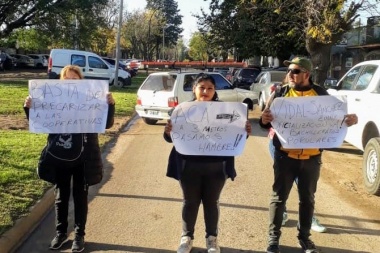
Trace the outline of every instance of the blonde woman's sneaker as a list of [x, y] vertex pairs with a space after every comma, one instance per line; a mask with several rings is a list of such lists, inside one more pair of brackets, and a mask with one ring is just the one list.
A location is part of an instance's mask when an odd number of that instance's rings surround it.
[[288, 220], [288, 217], [287, 212], [284, 212], [283, 215], [282, 226], [284, 226]]
[[68, 240], [68, 239], [67, 235], [62, 233], [58, 233], [53, 239], [50, 244], [49, 248], [52, 249], [56, 250], [57, 249], [61, 248], [63, 244], [67, 242]]
[[210, 236], [206, 238], [206, 242], [207, 252], [210, 253], [220, 253], [220, 247], [218, 246], [217, 237], [213, 236]]
[[181, 238], [180, 245], [177, 251], [177, 253], [190, 253], [191, 249], [192, 249], [193, 241], [190, 236], [182, 236]]
[[311, 229], [314, 231], [321, 233], [322, 233], [326, 232], [327, 228], [320, 224], [319, 220], [314, 216], [313, 215]]

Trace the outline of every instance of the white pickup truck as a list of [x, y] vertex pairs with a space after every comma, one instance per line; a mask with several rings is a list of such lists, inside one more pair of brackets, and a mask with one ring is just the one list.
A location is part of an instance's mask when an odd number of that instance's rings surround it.
[[327, 87], [330, 95], [347, 95], [348, 113], [356, 113], [358, 117], [358, 124], [349, 127], [345, 141], [364, 151], [362, 166], [364, 181], [365, 186], [369, 193], [380, 196], [380, 107], [380, 60], [375, 60], [371, 61], [365, 61], [358, 64], [351, 68], [338, 82], [335, 87]]

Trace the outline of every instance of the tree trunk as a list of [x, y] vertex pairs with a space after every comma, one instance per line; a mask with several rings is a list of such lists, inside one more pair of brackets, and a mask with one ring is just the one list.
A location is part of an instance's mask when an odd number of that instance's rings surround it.
[[330, 66], [330, 53], [332, 45], [333, 44], [326, 44], [318, 43], [314, 41], [310, 38], [308, 38], [306, 42], [306, 47], [308, 52], [309, 52], [313, 65], [313, 69], [312, 74], [314, 83], [323, 86], [324, 82], [328, 75], [328, 71]]

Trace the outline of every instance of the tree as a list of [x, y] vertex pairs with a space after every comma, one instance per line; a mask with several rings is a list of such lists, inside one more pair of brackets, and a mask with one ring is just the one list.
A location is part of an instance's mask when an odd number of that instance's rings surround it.
[[72, 13], [79, 10], [88, 10], [97, 5], [102, 5], [108, 2], [106, 0], [20, 0], [16, 1], [7, 1], [0, 4], [0, 37], [7, 37], [13, 30], [25, 27], [30, 27], [51, 21], [51, 17], [63, 13]]
[[49, 37], [43, 34], [40, 34], [38, 30], [34, 28], [29, 28], [27, 29], [19, 29], [15, 31], [11, 37], [16, 38], [16, 43], [12, 43], [14, 44], [18, 44], [18, 47], [30, 52], [36, 52], [46, 50], [46, 49], [50, 44], [50, 42]]
[[190, 40], [189, 47], [189, 51], [188, 53], [190, 57], [194, 60], [199, 61], [208, 61], [208, 55], [207, 53], [208, 45], [206, 41], [200, 32], [195, 32]]
[[273, 55], [287, 60], [292, 52], [300, 51], [304, 48], [302, 44], [296, 43], [291, 43], [293, 38], [299, 37], [295, 32], [292, 37], [286, 34], [289, 26], [288, 19], [291, 14], [279, 16], [273, 7], [262, 3], [264, 1], [216, 0], [212, 0], [210, 4], [210, 15], [203, 12], [200, 16], [196, 16], [199, 20], [198, 24], [202, 33], [206, 32], [209, 34], [210, 42], [214, 48], [220, 48], [227, 52], [234, 53], [236, 61], [260, 55]]
[[[170, 47], [176, 44], [183, 29], [180, 27], [182, 23], [182, 15], [179, 14], [178, 3], [174, 0], [147, 0], [147, 9], [152, 11], [156, 11], [156, 18], [161, 29], [162, 35], [161, 37], [156, 37], [156, 58], [159, 59], [159, 49], [164, 39], [165, 41], [165, 46]], [[165, 38], [162, 37], [165, 36]]]
[[350, 2], [346, 7], [345, 0], [260, 0], [212, 0], [210, 4], [210, 14], [203, 13], [199, 24], [203, 30], [208, 32], [215, 44], [231, 46], [238, 52], [240, 57], [250, 57], [256, 55], [268, 55], [277, 56], [281, 62], [292, 54], [298, 54], [309, 55], [314, 65], [319, 70], [314, 73], [317, 83], [326, 78], [329, 61], [330, 50], [333, 45], [340, 40], [341, 36], [350, 29], [358, 14], [359, 9], [368, 8], [370, 1], [363, 0]]
[[[300, 22], [294, 23], [288, 32], [290, 33], [295, 30], [301, 31], [299, 39], [305, 42], [305, 46], [315, 68], [314, 77], [316, 83], [322, 83], [326, 78], [330, 63], [330, 53], [331, 47], [341, 39], [342, 35], [351, 29], [354, 22], [358, 15], [358, 10], [367, 7], [369, 2], [364, 0], [358, 1], [352, 1], [346, 6], [344, 0], [321, 0], [317, 1], [309, 0], [303, 1], [296, 1], [297, 3], [293, 12], [298, 14], [304, 19]], [[276, 1], [268, 0], [267, 4], [275, 5], [279, 14], [289, 13], [289, 9], [284, 5], [284, 1]]]

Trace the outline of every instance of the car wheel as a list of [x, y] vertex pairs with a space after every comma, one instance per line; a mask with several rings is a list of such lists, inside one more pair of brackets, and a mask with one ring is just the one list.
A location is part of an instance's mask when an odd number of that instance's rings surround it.
[[265, 107], [265, 102], [262, 95], [260, 95], [259, 100], [259, 107], [261, 111], [264, 111]]
[[115, 87], [120, 88], [124, 86], [124, 79], [120, 77], [118, 77], [118, 80], [116, 84], [114, 84]]
[[142, 118], [145, 123], [149, 125], [155, 125], [158, 121], [159, 120], [148, 118], [144, 118], [146, 117]]
[[362, 167], [365, 187], [369, 193], [375, 195], [380, 196], [380, 142], [380, 138], [372, 138], [367, 144], [364, 151], [363, 158], [363, 162]]
[[125, 81], [125, 85], [127, 86], [131, 86], [132, 81], [131, 78], [132, 77], [128, 77]]

